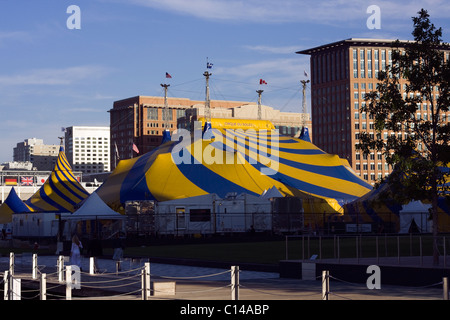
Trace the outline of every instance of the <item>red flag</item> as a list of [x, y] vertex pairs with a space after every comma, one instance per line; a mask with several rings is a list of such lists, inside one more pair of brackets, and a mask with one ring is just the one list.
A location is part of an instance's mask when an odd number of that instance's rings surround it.
[[132, 149], [134, 150], [132, 151], [136, 151], [134, 152], [139, 153], [139, 150], [135, 144], [133, 143]]
[[268, 84], [267, 83], [265, 80], [261, 79], [260, 80], [260, 84], [259, 82], [260, 85], [264, 84]]
[[166, 71], [166, 78], [172, 78], [172, 76], [168, 73]]

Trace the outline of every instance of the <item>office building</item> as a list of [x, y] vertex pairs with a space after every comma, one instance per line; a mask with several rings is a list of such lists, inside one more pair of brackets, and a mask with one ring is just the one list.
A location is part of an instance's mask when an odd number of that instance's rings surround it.
[[[111, 145], [112, 149], [111, 158], [112, 169], [117, 164], [118, 160], [132, 158], [150, 151], [161, 144], [166, 121], [164, 114], [164, 97], [136, 96], [114, 102], [113, 107], [110, 111]], [[189, 129], [192, 122], [205, 115], [205, 101], [198, 101], [185, 98], [167, 98], [169, 112], [168, 117], [168, 128], [171, 133], [178, 128], [184, 128]], [[211, 116], [215, 118], [228, 118], [257, 119], [258, 106], [253, 102], [214, 100], [210, 100]], [[302, 114], [279, 111], [267, 106], [261, 106], [262, 119], [271, 120], [281, 133], [293, 135], [299, 131], [303, 118]], [[309, 115], [305, 119], [310, 125]]]
[[[297, 52], [297, 53], [310, 55], [312, 133], [314, 137], [314, 144], [328, 153], [336, 154], [348, 160], [355, 172], [373, 185], [377, 180], [389, 174], [393, 170], [386, 164], [383, 154], [375, 151], [366, 156], [354, 147], [359, 141], [359, 132], [369, 132], [373, 137], [376, 133], [373, 120], [370, 115], [360, 112], [360, 108], [365, 104], [365, 94], [376, 89], [379, 71], [386, 71], [386, 67], [392, 63], [392, 56], [394, 40], [372, 39], [358, 39], [352, 38]], [[428, 118], [427, 109], [429, 105], [423, 103], [417, 112], [417, 117]], [[406, 80], [400, 78], [400, 85], [401, 93], [406, 97]], [[408, 41], [400, 41], [400, 50], [408, 45]], [[385, 131], [381, 133], [386, 140], [390, 132]], [[447, 50], [444, 55], [447, 60], [449, 54]], [[448, 114], [444, 114], [443, 118], [448, 120]]]
[[31, 138], [23, 140], [23, 142], [17, 143], [16, 147], [13, 148], [13, 162], [30, 162], [35, 170], [48, 171], [52, 170], [56, 161], [59, 151], [59, 145], [48, 145], [44, 144], [43, 139]]
[[110, 139], [110, 127], [82, 126], [73, 126], [65, 128], [65, 153], [73, 171], [78, 171], [84, 174], [99, 173], [111, 171], [110, 160], [110, 154], [111, 150]]

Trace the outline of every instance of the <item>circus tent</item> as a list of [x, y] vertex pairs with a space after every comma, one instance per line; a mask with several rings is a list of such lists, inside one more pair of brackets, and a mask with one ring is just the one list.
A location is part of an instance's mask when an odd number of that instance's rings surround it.
[[214, 193], [223, 198], [228, 192], [243, 193], [257, 196], [272, 188], [276, 188], [282, 196], [301, 197], [307, 205], [303, 207], [306, 213], [342, 213], [342, 205], [358, 198], [369, 192], [373, 188], [353, 172], [347, 162], [336, 155], [327, 154], [310, 142], [278, 134], [270, 121], [213, 119], [211, 139], [203, 139], [201, 130], [195, 130], [187, 135], [181, 131], [169, 141], [150, 152], [136, 158], [121, 161], [108, 178], [96, 192], [114, 210], [121, 211], [125, 202], [133, 200], [147, 200], [166, 201]]
[[66, 157], [63, 146], [61, 146], [55, 166], [49, 177], [36, 193], [29, 198], [25, 203], [35, 212], [74, 212], [77, 204], [89, 196], [89, 194], [80, 183], [74, 175], [71, 167]]
[[32, 211], [30, 207], [25, 204], [19, 197], [16, 192], [14, 188], [12, 188], [8, 196], [5, 200], [0, 206], [0, 224], [4, 224], [12, 222], [12, 213], [28, 213]]

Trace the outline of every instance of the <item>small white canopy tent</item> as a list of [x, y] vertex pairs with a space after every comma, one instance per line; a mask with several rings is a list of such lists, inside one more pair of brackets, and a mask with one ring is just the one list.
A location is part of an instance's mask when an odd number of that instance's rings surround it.
[[410, 229], [417, 227], [417, 231], [421, 233], [426, 233], [431, 232], [432, 221], [428, 220], [429, 214], [428, 210], [432, 205], [424, 204], [420, 201], [412, 201], [407, 204], [402, 206], [402, 211], [401, 209], [399, 213], [400, 221], [400, 228], [399, 233], [409, 233], [413, 231]]
[[76, 220], [80, 221], [87, 220], [104, 219], [108, 219], [117, 220], [126, 219], [126, 216], [119, 213], [113, 210], [100, 198], [96, 192], [93, 192], [76, 211], [70, 214], [63, 215], [62, 218], [64, 220]]
[[280, 198], [284, 197], [278, 189], [274, 186], [269, 189], [264, 191], [259, 197], [265, 199], [276, 198]]

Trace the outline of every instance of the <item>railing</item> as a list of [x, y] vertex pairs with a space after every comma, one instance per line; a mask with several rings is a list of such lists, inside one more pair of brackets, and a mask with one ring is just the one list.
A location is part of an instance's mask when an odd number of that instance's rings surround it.
[[[433, 235], [416, 235], [412, 234], [404, 235], [383, 235], [359, 234], [357, 235], [335, 235], [333, 236], [289, 235], [285, 237], [285, 260], [299, 260], [312, 259], [316, 260], [331, 259], [338, 263], [345, 259], [352, 259], [358, 263], [364, 259], [368, 258], [373, 259], [378, 263], [383, 260], [401, 264], [405, 258], [409, 258], [413, 257], [418, 265], [422, 266], [427, 262], [427, 258], [433, 255]], [[447, 267], [450, 248], [450, 237], [447, 235], [442, 235], [437, 237], [437, 249], [442, 261], [444, 267]]]

